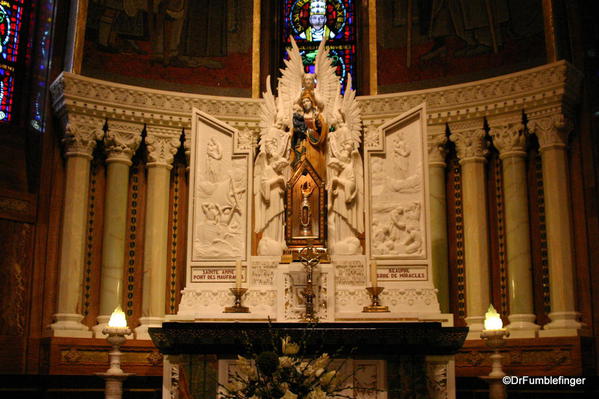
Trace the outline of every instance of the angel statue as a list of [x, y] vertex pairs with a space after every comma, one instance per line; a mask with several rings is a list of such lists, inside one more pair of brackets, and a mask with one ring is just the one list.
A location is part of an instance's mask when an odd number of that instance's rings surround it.
[[[320, 43], [315, 60], [315, 74], [305, 74], [302, 57], [295, 41], [291, 38], [292, 49], [288, 53], [290, 58], [285, 61], [285, 68], [281, 71], [282, 75], [278, 82], [278, 88], [279, 96], [276, 101], [278, 119], [283, 121], [292, 133], [292, 141], [290, 154], [292, 169], [296, 168], [303, 159], [307, 159], [323, 181], [326, 179], [326, 138], [334, 110], [335, 101], [340, 91], [340, 83], [328, 54], [324, 40]], [[268, 103], [267, 97], [273, 93], [266, 92], [265, 99]]]
[[[306, 234], [299, 228], [296, 238], [296, 228], [301, 220], [302, 199], [300, 190], [295, 190], [299, 174], [309, 173], [313, 181], [320, 181], [323, 186], [314, 190], [329, 190], [330, 207], [327, 212], [319, 202], [310, 203], [310, 214], [314, 216], [316, 242], [326, 243], [326, 217], [334, 218], [334, 235], [329, 238], [338, 248], [337, 253], [360, 253], [361, 249], [357, 236], [363, 232], [363, 165], [358, 151], [360, 144], [360, 114], [354, 91], [348, 86], [345, 96], [340, 96], [340, 82], [325, 45], [325, 40], [321, 41], [315, 59], [314, 74], [305, 73], [302, 57], [295, 41], [291, 37], [291, 48], [278, 82], [278, 97], [273, 96], [269, 77], [266, 85], [267, 91], [263, 93], [264, 101], [261, 106], [261, 148], [255, 162], [254, 174], [255, 188], [255, 231], [263, 234], [258, 246], [258, 255], [277, 255], [286, 245], [295, 246]], [[283, 193], [287, 189], [288, 209], [284, 212]], [[324, 198], [324, 193], [315, 191], [310, 198]], [[288, 230], [286, 243], [283, 231], [285, 226]]]
[[283, 132], [275, 128], [270, 130], [261, 140], [261, 151], [257, 157], [255, 165], [256, 169], [254, 177], [255, 215], [255, 231], [262, 234], [258, 249], [258, 255], [269, 255], [280, 256], [286, 247], [284, 236], [284, 215], [285, 207], [284, 200], [286, 184], [286, 179], [283, 171], [289, 166], [289, 162], [283, 156], [288, 139]]
[[[357, 236], [364, 232], [363, 197], [364, 190], [363, 173], [363, 163], [359, 151], [361, 126], [359, 109], [355, 99], [355, 91], [347, 90], [341, 100], [338, 109], [338, 128], [329, 134], [328, 173], [327, 187], [329, 202], [328, 206], [329, 222], [329, 246], [332, 254], [341, 255], [352, 255], [361, 253], [360, 241]], [[348, 76], [348, 88], [351, 87], [351, 76]]]

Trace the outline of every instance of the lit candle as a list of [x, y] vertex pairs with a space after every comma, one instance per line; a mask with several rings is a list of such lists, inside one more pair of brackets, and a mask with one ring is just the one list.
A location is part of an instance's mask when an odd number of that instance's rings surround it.
[[377, 265], [376, 261], [372, 261], [370, 265], [370, 274], [372, 287], [377, 287], [377, 282], [378, 278], [377, 273]]
[[122, 328], [126, 329], [127, 327], [126, 317], [119, 304], [112, 313], [108, 323], [108, 327], [115, 328]]
[[236, 262], [236, 288], [241, 288], [242, 276], [242, 264], [241, 259], [237, 259]]
[[503, 326], [502, 320], [500, 316], [496, 311], [491, 303], [485, 315], [484, 326], [484, 330], [501, 330]]

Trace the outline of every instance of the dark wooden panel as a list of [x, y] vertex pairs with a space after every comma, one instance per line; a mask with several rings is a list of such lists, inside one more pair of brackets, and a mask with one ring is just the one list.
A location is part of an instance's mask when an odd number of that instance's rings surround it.
[[[87, 375], [97, 372], [105, 372], [109, 366], [109, 359], [108, 354], [111, 347], [105, 339], [55, 338], [44, 338], [41, 344], [46, 356], [43, 372], [51, 374]], [[162, 356], [150, 341], [129, 340], [121, 347], [122, 357], [122, 369], [127, 372], [148, 376], [162, 376]]]
[[[564, 337], [562, 338], [511, 339], [506, 340], [506, 344], [501, 350], [503, 368], [507, 375], [554, 376], [571, 376], [592, 374], [593, 370], [588, 367], [588, 359], [593, 357], [591, 347], [593, 339], [585, 337]], [[494, 352], [481, 340], [470, 340], [465, 343], [456, 356], [456, 376], [461, 377], [476, 377], [488, 374], [491, 370], [491, 362], [489, 356]]]

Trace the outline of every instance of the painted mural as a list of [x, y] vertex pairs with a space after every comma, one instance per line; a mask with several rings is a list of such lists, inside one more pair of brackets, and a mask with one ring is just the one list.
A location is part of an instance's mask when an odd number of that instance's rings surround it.
[[425, 88], [476, 80], [535, 66], [545, 63], [545, 47], [543, 29], [543, 15], [541, 2], [536, 0], [381, 0], [377, 2], [377, 25], [378, 93], [386, 93]]
[[252, 0], [91, 0], [89, 4], [82, 74], [102, 79], [160, 89], [230, 96], [251, 96]]

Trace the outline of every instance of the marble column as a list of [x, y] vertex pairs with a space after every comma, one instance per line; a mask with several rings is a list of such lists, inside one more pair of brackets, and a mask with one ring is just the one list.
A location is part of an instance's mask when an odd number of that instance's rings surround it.
[[534, 313], [531, 254], [530, 242], [526, 166], [526, 139], [523, 133], [523, 126], [521, 122], [521, 115], [517, 114], [512, 120], [489, 120], [490, 130], [494, 145], [499, 152], [502, 168], [505, 216], [506, 256], [508, 270], [509, 322], [510, 338], [534, 338], [541, 327], [534, 323], [536, 317]]
[[431, 219], [431, 232], [432, 264], [433, 282], [435, 287], [438, 291], [437, 295], [442, 313], [449, 313], [449, 286], [448, 263], [448, 240], [447, 236], [446, 187], [445, 171], [446, 165], [445, 158], [446, 152], [444, 146], [447, 140], [446, 134], [446, 127], [444, 123], [443, 125], [430, 125], [427, 127], [428, 133], [428, 139], [429, 191]]
[[566, 149], [567, 139], [572, 126], [562, 113], [554, 113], [537, 118], [531, 119], [532, 130], [536, 135], [539, 141], [542, 164], [545, 206], [550, 287], [550, 295], [551, 311], [549, 315], [551, 322], [544, 326], [544, 330], [539, 332], [539, 336], [573, 336], [578, 334], [583, 325], [579, 321], [580, 314], [576, 310], [574, 272], [574, 249], [572, 241], [573, 233], [570, 197], [567, 153]]
[[147, 126], [147, 135], [145, 141], [148, 153], [147, 174], [147, 192], [145, 224], [142, 305], [142, 316], [140, 320], [140, 326], [135, 329], [136, 339], [150, 339], [148, 332], [148, 327], [160, 327], [165, 315], [166, 288], [167, 256], [170, 172], [175, 155], [180, 145], [180, 130], [176, 129], [151, 126]]
[[490, 302], [489, 266], [490, 268], [488, 242], [489, 238], [487, 217], [485, 181], [486, 145], [482, 119], [454, 123], [450, 124], [451, 133], [450, 140], [455, 143], [457, 154], [462, 170], [462, 192], [464, 215], [464, 255], [465, 267], [467, 316], [465, 319], [470, 329], [467, 339], [480, 339], [480, 332], [483, 328], [484, 315]]
[[92, 328], [95, 338], [104, 338], [102, 331], [107, 325], [110, 316], [114, 309], [122, 303], [122, 291], [125, 256], [127, 201], [129, 178], [129, 169], [132, 163], [131, 159], [140, 144], [143, 125], [118, 121], [108, 121], [108, 130], [104, 139], [104, 147], [107, 155], [106, 164], [106, 185], [102, 258], [100, 300], [99, 314], [97, 318], [98, 324]]
[[102, 129], [104, 121], [100, 119], [79, 115], [66, 115], [63, 122], [65, 133], [62, 140], [65, 149], [66, 165], [64, 204], [59, 262], [60, 272], [59, 279], [57, 312], [54, 316], [55, 321], [51, 326], [53, 336], [90, 338], [93, 333], [81, 322], [83, 318], [81, 307], [83, 276], [85, 257], [85, 247], [90, 167], [92, 156], [97, 140], [101, 139], [104, 133]]

